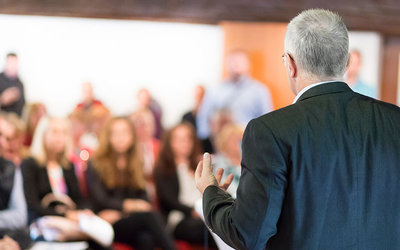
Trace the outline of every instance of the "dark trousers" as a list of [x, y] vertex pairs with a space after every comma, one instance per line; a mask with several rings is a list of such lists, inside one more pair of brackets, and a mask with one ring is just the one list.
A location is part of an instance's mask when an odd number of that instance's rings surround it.
[[207, 245], [212, 247], [216, 247], [216, 244], [204, 223], [200, 218], [185, 217], [181, 222], [179, 222], [174, 231], [174, 235], [175, 239], [185, 241], [189, 243], [203, 245]]
[[130, 245], [131, 246], [138, 250], [148, 250], [153, 249], [157, 247], [168, 250], [175, 249], [174, 244], [170, 236], [166, 232], [165, 228], [162, 222], [160, 217], [156, 213], [152, 212], [142, 212], [138, 213], [133, 213], [127, 216], [116, 222], [113, 226], [115, 234], [115, 241], [118, 242]]

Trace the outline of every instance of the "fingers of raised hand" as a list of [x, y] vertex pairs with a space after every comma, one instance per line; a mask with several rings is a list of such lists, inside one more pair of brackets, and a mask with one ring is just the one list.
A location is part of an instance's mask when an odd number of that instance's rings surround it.
[[233, 174], [230, 174], [224, 182], [225, 183], [220, 184], [219, 187], [225, 191], [228, 189], [234, 178]]
[[222, 168], [219, 168], [216, 173], [216, 176], [215, 176], [218, 183], [219, 185], [221, 182], [224, 171]]

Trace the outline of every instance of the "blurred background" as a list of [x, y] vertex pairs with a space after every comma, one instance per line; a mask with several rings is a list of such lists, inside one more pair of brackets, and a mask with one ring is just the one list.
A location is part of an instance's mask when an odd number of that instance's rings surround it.
[[304, 9], [325, 8], [340, 13], [349, 30], [351, 61], [344, 79], [354, 91], [394, 104], [400, 105], [399, 73], [400, 69], [400, 5], [396, 1], [370, 0], [358, 1], [276, 0], [145, 0], [2, 0], [0, 7], [0, 247], [19, 244], [20, 249], [83, 249], [79, 247], [47, 245], [56, 242], [82, 241], [91, 249], [194, 249], [231, 249], [215, 235], [209, 233], [201, 217], [201, 195], [195, 186], [194, 171], [204, 152], [213, 153], [213, 165], [235, 175], [229, 193], [235, 198], [241, 172], [241, 144], [244, 128], [251, 119], [291, 104], [295, 96], [289, 88], [282, 58], [286, 28], [289, 21]]
[[[19, 56], [19, 77], [24, 83], [27, 102], [43, 102], [51, 115], [63, 116], [68, 114], [81, 99], [81, 83], [88, 81], [92, 83], [95, 96], [104, 102], [113, 114], [124, 115], [136, 109], [136, 92], [142, 88], [147, 88], [163, 108], [163, 124], [168, 127], [179, 121], [183, 113], [193, 105], [193, 90], [196, 85], [212, 86], [220, 82], [225, 74], [223, 57], [232, 49], [244, 49], [249, 55], [251, 63], [251, 76], [266, 84], [271, 92], [274, 109], [291, 104], [294, 96], [290, 93], [281, 59], [283, 51], [283, 41], [287, 22], [303, 9], [319, 7], [332, 9], [342, 15], [350, 31], [350, 48], [355, 49], [362, 54], [361, 79], [372, 88], [377, 98], [397, 104], [398, 67], [400, 44], [400, 18], [397, 14], [400, 7], [393, 1], [336, 1], [332, 3], [322, 3], [318, 1], [244, 1], [240, 0], [220, 1], [186, 1], [172, 0], [132, 1], [57, 1], [27, 0], [22, 1], [3, 1], [0, 5], [0, 23], [3, 33], [0, 49], [0, 57], [14, 51]], [[0, 67], [5, 63], [0, 59]]]

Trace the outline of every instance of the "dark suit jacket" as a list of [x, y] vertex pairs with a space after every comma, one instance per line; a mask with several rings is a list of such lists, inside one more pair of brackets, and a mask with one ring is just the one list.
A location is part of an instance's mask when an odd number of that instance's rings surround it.
[[25, 104], [25, 100], [24, 87], [22, 83], [18, 77], [12, 79], [7, 77], [4, 72], [0, 74], [0, 94], [4, 92], [7, 89], [11, 87], [16, 87], [19, 89], [20, 93], [20, 98], [15, 102], [7, 106], [3, 106], [2, 105], [1, 110], [7, 112], [13, 112], [20, 116], [22, 115], [22, 112]]
[[[39, 217], [47, 215], [63, 215], [56, 212], [54, 208], [49, 207], [49, 208], [42, 207], [41, 201], [47, 194], [52, 193], [52, 191], [46, 167], [45, 166], [41, 166], [32, 158], [28, 158], [21, 163], [21, 167], [23, 175], [25, 196], [28, 209], [28, 217], [29, 223]], [[82, 198], [77, 178], [75, 174], [72, 162], [67, 168], [63, 168], [63, 174], [67, 188], [68, 195], [76, 204], [80, 208], [86, 208], [87, 206]]]
[[4, 210], [9, 208], [9, 203], [14, 183], [15, 166], [14, 165], [11, 161], [9, 161], [2, 157], [0, 157], [0, 211]]
[[382, 102], [353, 92], [345, 83], [337, 82], [323, 84], [310, 89], [303, 94], [295, 104], [268, 114], [251, 121], [246, 128], [243, 140], [242, 174], [235, 201], [215, 186], [208, 187], [204, 192], [203, 201], [204, 214], [208, 225], [230, 245], [240, 249], [327, 249], [400, 249], [400, 109], [396, 106]]

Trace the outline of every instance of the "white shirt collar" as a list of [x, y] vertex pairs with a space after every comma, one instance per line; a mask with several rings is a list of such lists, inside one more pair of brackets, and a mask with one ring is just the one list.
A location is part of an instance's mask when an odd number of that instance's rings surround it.
[[309, 85], [301, 90], [296, 96], [292, 104], [296, 103], [297, 101], [300, 97], [302, 95], [308, 90], [319, 85], [326, 84], [324, 83], [338, 82], [336, 81], [323, 81], [325, 82], [320, 82], [312, 84]]

